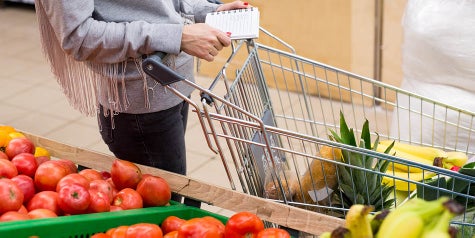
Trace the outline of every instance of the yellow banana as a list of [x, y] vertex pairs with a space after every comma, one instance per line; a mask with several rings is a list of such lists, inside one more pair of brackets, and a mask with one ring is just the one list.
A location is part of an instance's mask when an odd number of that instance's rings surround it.
[[421, 235], [421, 238], [450, 238], [449, 229], [451, 220], [457, 215], [463, 214], [465, 210], [465, 207], [458, 203], [453, 200], [448, 200], [444, 205], [444, 211], [440, 215], [432, 217], [431, 221], [426, 224]]
[[[461, 167], [467, 163], [468, 159], [468, 157], [466, 153], [457, 151], [449, 151], [451, 152], [446, 152], [447, 154], [447, 158], [443, 160], [444, 167], [448, 169], [449, 169], [454, 165], [460, 167]], [[448, 164], [448, 166], [445, 165]]]
[[350, 232], [347, 228], [341, 227], [339, 227], [334, 230], [330, 232], [325, 232], [320, 235], [319, 238], [356, 238], [353, 236], [351, 236]]
[[[423, 229], [424, 225], [422, 218], [411, 212], [406, 212], [408, 213], [401, 214], [397, 216], [391, 217], [388, 215], [383, 222], [377, 234], [376, 233], [376, 238], [398, 238], [402, 237], [407, 238], [418, 238], [421, 233]], [[389, 222], [391, 223], [385, 226], [384, 225], [388, 223]]]
[[[436, 148], [428, 146], [420, 146], [396, 141], [394, 144], [393, 149], [411, 154], [418, 156], [422, 158], [426, 158], [433, 161], [434, 158], [439, 157], [444, 158], [448, 157], [447, 152], [441, 149]], [[378, 143], [382, 145], [388, 146], [394, 141], [390, 140], [383, 140]]]
[[372, 230], [370, 222], [370, 218], [368, 215], [374, 208], [371, 206], [359, 204], [355, 204], [350, 207], [345, 219], [345, 224], [346, 228], [350, 231], [351, 237], [368, 238], [372, 238], [373, 236]]
[[385, 209], [377, 212], [374, 214], [369, 214], [368, 217], [369, 217], [372, 230], [373, 234], [376, 234], [378, 231], [381, 225], [381, 224], [389, 213], [390, 213], [390, 210]]
[[325, 232], [321, 234], [320, 234], [319, 238], [331, 238], [331, 232]]
[[433, 201], [426, 201], [419, 198], [415, 198], [407, 202], [406, 204], [391, 211], [383, 221], [376, 235], [376, 238], [389, 238], [396, 237], [413, 238], [420, 237], [424, 229], [424, 226], [435, 216], [440, 215], [445, 209], [443, 203], [449, 199], [444, 197]]
[[440, 215], [433, 218], [433, 221], [429, 223], [423, 231], [421, 235], [421, 238], [450, 238], [449, 229], [450, 222], [453, 217], [450, 212], [451, 211], [446, 210]]
[[387, 184], [390, 186], [395, 186], [395, 189], [401, 191], [413, 191], [415, 190], [417, 186], [415, 183], [409, 182], [403, 180], [416, 181], [416, 182], [431, 178], [437, 174], [430, 172], [419, 173], [415, 172], [407, 172], [396, 169], [395, 170], [387, 169], [386, 174], [396, 177], [397, 178], [387, 177], [386, 176], [382, 178], [382, 182], [383, 184]]
[[[446, 158], [446, 152], [439, 150], [435, 148], [422, 146], [417, 146], [401, 143], [396, 141], [395, 144], [388, 154], [391, 155], [418, 163], [432, 166], [435, 158], [440, 157]], [[394, 163], [394, 167], [402, 171], [415, 172], [422, 172], [422, 169], [415, 167], [403, 164], [398, 163]], [[390, 144], [389, 141], [386, 140], [379, 143], [376, 150], [379, 152], [384, 153], [384, 152]], [[393, 165], [391, 164], [389, 168]]]

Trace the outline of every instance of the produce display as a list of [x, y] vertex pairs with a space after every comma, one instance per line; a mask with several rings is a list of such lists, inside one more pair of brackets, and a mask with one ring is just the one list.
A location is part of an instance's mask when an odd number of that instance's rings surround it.
[[442, 197], [436, 200], [428, 201], [417, 198], [411, 200], [404, 205], [391, 210], [386, 210], [372, 214], [374, 207], [368, 205], [356, 204], [351, 207], [345, 217], [345, 226], [323, 234], [319, 238], [373, 238], [371, 237], [382, 238], [400, 237], [409, 238], [448, 238], [457, 237], [457, 228], [450, 226], [450, 221], [457, 215], [463, 214], [465, 208], [455, 201], [446, 197]]
[[0, 222], [34, 219], [39, 218], [125, 210], [156, 206], [167, 206], [171, 198], [171, 192], [170, 187], [166, 180], [160, 177], [148, 174], [143, 174], [135, 164], [128, 161], [117, 159], [113, 162], [110, 171], [99, 171], [89, 168], [81, 170], [70, 160], [58, 158], [51, 158], [47, 150], [41, 147], [37, 147], [27, 138], [12, 127], [2, 126], [0, 130], [0, 200]]
[[[473, 210], [474, 200], [462, 194], [475, 195], [472, 182], [441, 174], [436, 170], [422, 169], [403, 162], [380, 159], [347, 149], [340, 149], [327, 145], [320, 145], [318, 156], [327, 160], [312, 160], [304, 174], [296, 180], [291, 171], [285, 171], [282, 177], [287, 178], [283, 184], [288, 188], [287, 198], [303, 204], [310, 202], [317, 204], [315, 211], [328, 213], [345, 219], [346, 226], [323, 234], [322, 237], [395, 237], [403, 237], [457, 237], [458, 229], [467, 230], [468, 234], [473, 234], [472, 227], [450, 226], [454, 218], [467, 222], [465, 212]], [[115, 158], [109, 171], [100, 171], [90, 168], [81, 169], [69, 159], [52, 158], [46, 149], [35, 145], [23, 134], [8, 126], [0, 126], [0, 223], [5, 222], [118, 211], [170, 205], [171, 193], [170, 187], [165, 179], [151, 174], [143, 174], [136, 164]], [[144, 234], [155, 237], [291, 237], [284, 229], [264, 228], [263, 222], [254, 214], [242, 212], [231, 217], [226, 224], [210, 216], [185, 219], [170, 216], [160, 224], [143, 222], [113, 227], [103, 233], [97, 233], [93, 237], [138, 237]], [[341, 112], [339, 132], [330, 130], [330, 139], [335, 142], [391, 155], [423, 165], [467, 175], [474, 176], [475, 162], [469, 163], [467, 154], [457, 151], [447, 151], [427, 146], [418, 146], [392, 140], [379, 140], [379, 135], [372, 141], [368, 120], [364, 123], [358, 140], [353, 129], [348, 126]], [[275, 184], [266, 184], [267, 194], [279, 199], [283, 198]], [[328, 191], [328, 195], [316, 202], [317, 195], [312, 193], [322, 189]], [[404, 202], [398, 201], [397, 192], [406, 192]]]
[[[77, 223], [85, 224], [89, 215], [98, 215], [112, 212], [119, 216], [90, 216], [89, 218], [103, 223], [99, 226], [103, 228], [108, 224], [119, 224], [121, 212], [114, 212], [128, 210], [137, 212], [132, 215], [152, 221], [151, 214], [157, 213], [157, 223], [139, 222], [130, 225], [130, 219], [125, 219], [128, 223], [111, 228], [103, 232], [95, 231], [89, 236], [85, 232], [84, 237], [148, 237], [152, 238], [171, 237], [211, 237], [215, 238], [254, 237], [264, 238], [268, 237], [285, 238], [290, 238], [290, 234], [285, 230], [277, 228], [264, 228], [264, 222], [256, 215], [249, 212], [240, 212], [223, 221], [209, 215], [202, 215], [186, 219], [171, 215], [161, 221], [163, 215], [159, 210], [138, 212], [143, 208], [171, 208], [164, 212], [171, 213], [176, 212], [182, 215], [186, 206], [182, 205], [176, 205], [170, 206], [171, 192], [170, 187], [165, 179], [151, 174], [143, 174], [138, 166], [128, 161], [115, 159], [109, 171], [100, 171], [89, 168], [79, 170], [77, 165], [68, 159], [53, 158], [45, 148], [35, 146], [29, 139], [13, 128], [0, 126], [0, 200], [0, 225], [4, 225], [0, 233], [10, 235], [19, 231], [9, 230], [14, 228], [16, 222], [22, 224], [31, 220], [47, 219], [52, 223], [45, 223], [50, 227], [55, 225], [66, 226], [75, 221], [62, 218], [76, 218]], [[41, 230], [40, 234], [45, 234], [45, 230], [40, 223], [34, 223], [34, 227]], [[37, 233], [29, 229], [24, 234]], [[98, 227], [97, 223], [91, 227]], [[58, 219], [58, 223], [53, 222]]]

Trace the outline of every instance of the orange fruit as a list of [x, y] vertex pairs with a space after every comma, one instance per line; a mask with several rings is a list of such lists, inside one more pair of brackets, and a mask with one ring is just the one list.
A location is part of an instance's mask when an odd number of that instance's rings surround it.
[[34, 156], [37, 157], [43, 156], [50, 157], [50, 155], [49, 151], [42, 147], [37, 147], [39, 146], [35, 147], [35, 151]]

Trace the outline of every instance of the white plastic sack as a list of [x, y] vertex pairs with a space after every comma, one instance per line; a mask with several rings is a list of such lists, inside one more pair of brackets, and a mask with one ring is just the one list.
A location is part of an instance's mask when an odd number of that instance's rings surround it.
[[[402, 64], [404, 76], [401, 88], [424, 97], [475, 113], [475, 0], [408, 0], [403, 19], [404, 39], [402, 50], [403, 56]], [[415, 98], [409, 99], [407, 95], [398, 94], [397, 98], [399, 106], [410, 110], [394, 110], [391, 134], [404, 140], [423, 143], [461, 150], [475, 151], [475, 134], [469, 130], [475, 130], [475, 119], [470, 117], [460, 117], [459, 113], [450, 110], [448, 114], [446, 109], [441, 107], [434, 107], [433, 103], [425, 103]], [[423, 118], [420, 114], [436, 115], [437, 119]], [[460, 130], [463, 126], [466, 130]]]

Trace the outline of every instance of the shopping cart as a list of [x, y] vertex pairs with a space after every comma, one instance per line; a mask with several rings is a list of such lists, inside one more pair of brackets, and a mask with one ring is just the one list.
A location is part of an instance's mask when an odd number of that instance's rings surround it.
[[[370, 177], [379, 182], [384, 176], [395, 184], [403, 182], [408, 188], [396, 190], [395, 186], [384, 192], [382, 184], [365, 184], [381, 190], [374, 193], [360, 191], [352, 184], [360, 199], [375, 197], [378, 204], [371, 205], [384, 207], [383, 192], [394, 200], [392, 206], [399, 206], [413, 197], [432, 199], [448, 195], [467, 207], [466, 212], [453, 221], [464, 237], [471, 237], [475, 232], [475, 213], [470, 212], [475, 205], [474, 177], [445, 169], [427, 165], [366, 149], [339, 143], [329, 139], [330, 130], [338, 132], [340, 128], [340, 112], [344, 115], [349, 127], [354, 128], [359, 139], [363, 123], [368, 120], [372, 138], [391, 139], [411, 144], [431, 146], [449, 151], [462, 151], [472, 158], [475, 154], [475, 113], [456, 108], [372, 79], [364, 77], [302, 57], [287, 49], [288, 45], [263, 29], [265, 35], [277, 40], [285, 48], [279, 49], [262, 44], [252, 40], [233, 41], [230, 55], [223, 67], [209, 87], [205, 88], [178, 75], [160, 62], [163, 55], [154, 55], [144, 60], [143, 67], [145, 72], [164, 86], [181, 81], [201, 91], [201, 105], [169, 86], [168, 89], [191, 104], [197, 115], [210, 149], [221, 157], [232, 189], [306, 209], [342, 217], [349, 208], [342, 201], [343, 196], [357, 198], [343, 194], [338, 188], [342, 181], [339, 175], [345, 169], [364, 178], [362, 183], [368, 183]], [[338, 149], [378, 161], [388, 161], [389, 167], [399, 163], [413, 169], [419, 169], [422, 177], [420, 181], [411, 180], [409, 172], [406, 177], [374, 170], [371, 164], [361, 167], [345, 163], [322, 155], [324, 148]], [[435, 133], [422, 134], [420, 125], [431, 126]], [[320, 164], [318, 174], [308, 173], [316, 163]], [[408, 119], [409, 123], [399, 123], [403, 118]], [[460, 137], [468, 138], [468, 142], [456, 139]]]

